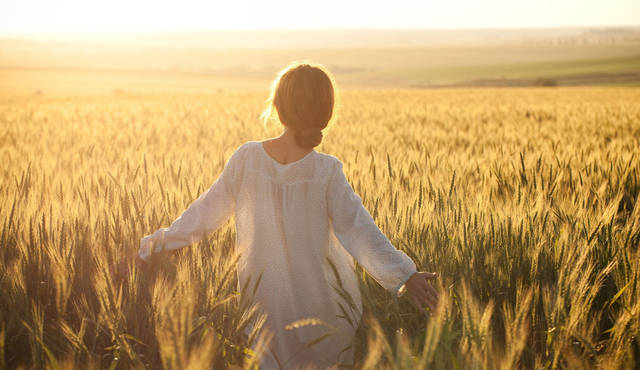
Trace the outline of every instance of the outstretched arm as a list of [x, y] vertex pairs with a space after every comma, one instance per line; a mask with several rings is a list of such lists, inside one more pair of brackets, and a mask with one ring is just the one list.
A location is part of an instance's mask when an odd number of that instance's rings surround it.
[[167, 228], [160, 228], [152, 234], [148, 235], [141, 239], [138, 254], [141, 259], [146, 261], [152, 253], [164, 250], [173, 250], [184, 247], [200, 240], [209, 233], [221, 226], [230, 216], [233, 212], [235, 207], [235, 201], [231, 190], [233, 185], [234, 175], [234, 167], [237, 160], [238, 149], [226, 163], [222, 173], [210, 188], [204, 192]]
[[363, 206], [361, 198], [354, 192], [342, 169], [342, 164], [339, 160], [329, 181], [327, 198], [328, 202], [328, 210], [334, 232], [338, 239], [345, 248], [365, 269], [378, 283], [397, 297], [401, 295], [404, 291], [403, 287], [409, 277], [417, 271], [415, 263], [403, 252], [395, 248], [377, 226], [367, 209]]
[[365, 269], [378, 283], [397, 297], [401, 296], [408, 291], [413, 302], [420, 310], [423, 305], [428, 305], [432, 310], [436, 308], [438, 300], [437, 291], [427, 282], [436, 278], [438, 274], [427, 272], [418, 272], [415, 263], [402, 251], [395, 248], [377, 226], [372, 217], [363, 205], [361, 199], [353, 190], [342, 169], [343, 165], [338, 161], [329, 182], [327, 198], [328, 202], [328, 210], [334, 232], [338, 239], [345, 248]]

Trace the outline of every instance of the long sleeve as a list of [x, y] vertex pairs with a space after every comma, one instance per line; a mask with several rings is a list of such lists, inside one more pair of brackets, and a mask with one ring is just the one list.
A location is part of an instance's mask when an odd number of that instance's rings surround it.
[[168, 228], [161, 228], [141, 239], [138, 254], [143, 260], [147, 260], [152, 253], [162, 250], [172, 250], [184, 247], [200, 240], [209, 233], [215, 230], [228, 220], [235, 208], [235, 201], [232, 192], [235, 168], [238, 160], [239, 148], [233, 154], [226, 164], [221, 174], [211, 187], [199, 196]]
[[377, 226], [367, 209], [363, 206], [361, 198], [354, 192], [343, 171], [341, 162], [337, 160], [337, 164], [329, 181], [327, 199], [329, 216], [331, 220], [335, 235], [345, 248], [365, 269], [380, 285], [398, 297], [404, 294], [404, 285], [410, 276], [417, 271], [415, 263], [403, 252], [395, 248]]

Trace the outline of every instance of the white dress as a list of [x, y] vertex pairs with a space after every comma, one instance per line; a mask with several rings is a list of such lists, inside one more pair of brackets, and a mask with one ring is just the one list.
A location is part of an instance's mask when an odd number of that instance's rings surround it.
[[[405, 292], [404, 282], [416, 271], [416, 265], [405, 253], [395, 248], [377, 226], [346, 178], [340, 159], [314, 150], [295, 162], [281, 164], [268, 155], [260, 141], [250, 141], [237, 148], [212, 186], [202, 194], [167, 228], [162, 228], [140, 240], [139, 256], [146, 260], [153, 251], [176, 249], [192, 244], [219, 227], [235, 212], [236, 247], [241, 256], [237, 265], [239, 290], [251, 276], [251, 288], [261, 272], [262, 276], [252, 300], [268, 315], [262, 329], [273, 334], [269, 347], [260, 360], [260, 370], [295, 369], [309, 363], [324, 369], [339, 363], [351, 365], [353, 361], [352, 341], [362, 314], [362, 305], [354, 263], [354, 257], [378, 283], [397, 298]], [[286, 325], [305, 318], [319, 318], [324, 324], [309, 325], [286, 329]], [[333, 261], [340, 283], [328, 261]], [[348, 301], [347, 294], [351, 296], [351, 305]], [[250, 325], [244, 332], [249, 335]], [[324, 339], [312, 342], [324, 335]]]

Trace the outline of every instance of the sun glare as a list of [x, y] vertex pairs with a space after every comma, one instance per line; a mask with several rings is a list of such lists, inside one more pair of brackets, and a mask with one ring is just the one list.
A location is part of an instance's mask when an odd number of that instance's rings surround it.
[[67, 0], [61, 1], [26, 0], [0, 2], [0, 32], [7, 33], [85, 32], [160, 30], [245, 29], [302, 28], [494, 28], [637, 25], [640, 21], [640, 1], [613, 0], [606, 2], [591, 0], [524, 1], [490, 0], [481, 2], [466, 0], [443, 2], [407, 0], [390, 1], [344, 1], [330, 0], [302, 3], [290, 0], [262, 1], [213, 1], [191, 0], [176, 2], [143, 0], [139, 1], [118, 0], [108, 1]]

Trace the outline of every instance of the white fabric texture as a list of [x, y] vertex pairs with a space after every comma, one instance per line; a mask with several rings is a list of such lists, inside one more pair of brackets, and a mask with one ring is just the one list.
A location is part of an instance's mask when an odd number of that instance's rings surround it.
[[[395, 248], [377, 226], [346, 178], [341, 161], [334, 156], [313, 150], [295, 162], [281, 164], [268, 155], [260, 141], [250, 141], [237, 148], [212, 186], [202, 194], [167, 228], [162, 228], [140, 240], [139, 256], [147, 260], [153, 251], [176, 249], [192, 244], [222, 225], [231, 215], [235, 213], [236, 247], [240, 255], [238, 267], [238, 290], [250, 279], [252, 289], [258, 275], [262, 274], [257, 290], [251, 298], [267, 316], [263, 329], [273, 333], [268, 352], [261, 358], [261, 370], [294, 369], [309, 364], [325, 369], [338, 363], [351, 365], [353, 361], [352, 341], [361, 318], [362, 306], [354, 264], [354, 257], [378, 283], [396, 297], [404, 294], [404, 283], [416, 270], [416, 265], [405, 253]], [[309, 325], [287, 330], [285, 325], [306, 318], [317, 318], [328, 325]], [[325, 338], [310, 346], [305, 345], [326, 334]], [[333, 262], [336, 271], [330, 266], [329, 259]]]

